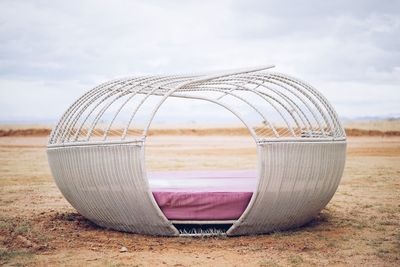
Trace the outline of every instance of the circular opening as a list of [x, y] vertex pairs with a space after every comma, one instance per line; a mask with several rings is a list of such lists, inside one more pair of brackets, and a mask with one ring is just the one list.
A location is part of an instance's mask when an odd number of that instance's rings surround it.
[[[145, 162], [150, 188], [160, 208], [168, 219], [172, 221], [178, 228], [189, 222], [197, 222], [197, 227], [204, 222], [207, 229], [223, 226], [225, 221], [227, 226], [240, 217], [246, 208], [256, 187], [257, 179], [257, 152], [254, 140], [249, 131], [235, 115], [223, 107], [203, 100], [183, 99], [167, 99], [156, 114], [148, 133], [145, 146]], [[209, 224], [214, 221], [219, 223]]]

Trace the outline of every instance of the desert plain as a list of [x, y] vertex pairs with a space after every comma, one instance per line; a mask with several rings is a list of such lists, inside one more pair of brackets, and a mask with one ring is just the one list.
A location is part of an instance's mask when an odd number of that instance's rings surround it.
[[[343, 177], [336, 193], [328, 205], [308, 224], [296, 229], [264, 235], [233, 237], [157, 237], [126, 233], [100, 228], [84, 218], [64, 199], [54, 182], [48, 166], [46, 154], [47, 131], [37, 132], [33, 131], [16, 133], [4, 130], [0, 142], [0, 265], [9, 266], [400, 266], [400, 139], [397, 121], [393, 127], [377, 133], [375, 129], [358, 125], [363, 131], [349, 130], [347, 160]], [[179, 135], [174, 132], [162, 131], [149, 137], [149, 145], [146, 151], [148, 169], [155, 170], [212, 169], [245, 169], [255, 167], [256, 155], [255, 145], [249, 137], [233, 131], [225, 130], [207, 134], [191, 131], [181, 131]], [[121, 247], [125, 247], [127, 251], [121, 253]]]

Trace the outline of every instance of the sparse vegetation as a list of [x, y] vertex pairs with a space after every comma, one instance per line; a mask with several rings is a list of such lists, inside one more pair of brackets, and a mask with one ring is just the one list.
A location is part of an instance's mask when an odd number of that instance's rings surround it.
[[268, 259], [266, 260], [262, 260], [259, 262], [259, 266], [266, 267], [277, 267], [281, 266], [281, 265], [277, 263], [277, 262], [273, 260]]
[[11, 231], [9, 230], [13, 229], [12, 219], [7, 217], [1, 216], [0, 219], [0, 231]]
[[[11, 260], [15, 260], [16, 262], [15, 266], [17, 266], [21, 264], [21, 266], [24, 266], [25, 264], [23, 264], [25, 262], [26, 264], [26, 259], [27, 260], [33, 259], [34, 255], [32, 252], [24, 250], [14, 250], [0, 249], [0, 265], [8, 262]], [[22, 261], [22, 262], [23, 263], [19, 262]]]
[[297, 255], [292, 255], [289, 257], [289, 261], [291, 264], [296, 266], [304, 262], [303, 261], [303, 260], [301, 256]]
[[29, 232], [31, 228], [30, 222], [26, 221], [24, 221], [16, 227], [14, 231], [17, 234], [24, 234]]
[[[224, 237], [202, 238], [166, 238], [143, 236], [107, 230], [99, 227], [88, 221], [74, 210], [61, 195], [53, 182], [47, 165], [44, 146], [46, 138], [27, 139], [21, 138], [22, 145], [9, 145], [10, 136], [0, 140], [0, 264], [15, 265], [67, 265], [72, 262], [77, 265], [128, 266], [144, 266], [153, 265], [178, 266], [199, 265], [205, 266], [218, 265], [277, 266], [365, 265], [384, 266], [399, 266], [400, 260], [400, 205], [400, 168], [398, 163], [400, 158], [400, 141], [399, 137], [350, 139], [347, 163], [344, 176], [336, 194], [328, 206], [310, 222], [301, 228], [265, 235], [228, 238]], [[229, 156], [241, 156], [247, 167], [252, 161], [248, 146], [240, 150], [217, 153], [213, 156], [225, 167], [232, 166]], [[184, 158], [175, 167], [187, 165], [191, 158], [185, 154]], [[155, 146], [149, 149], [158, 152], [166, 149]], [[119, 253], [121, 246], [127, 247], [128, 253]], [[239, 141], [241, 137], [226, 137]], [[170, 153], [184, 153], [177, 150]]]

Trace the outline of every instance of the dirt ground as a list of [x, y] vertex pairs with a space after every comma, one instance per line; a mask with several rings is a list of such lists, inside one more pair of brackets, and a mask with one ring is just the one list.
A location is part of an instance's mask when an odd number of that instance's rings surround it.
[[[289, 231], [273, 233], [268, 235], [238, 237], [178, 238], [153, 237], [119, 232], [99, 228], [79, 215], [65, 200], [53, 182], [47, 162], [45, 150], [46, 137], [0, 137], [0, 265], [11, 266], [31, 265], [36, 266], [190, 266], [319, 266], [323, 265], [380, 266], [400, 266], [400, 137], [349, 137], [348, 156], [344, 175], [337, 192], [326, 208], [311, 222], [303, 227]], [[255, 166], [255, 148], [250, 139], [243, 136], [187, 136], [180, 139], [176, 136], [153, 137], [146, 152], [148, 157], [147, 166], [152, 169], [216, 168], [250, 168]], [[120, 253], [121, 246], [127, 247], [127, 252]], [[229, 147], [236, 143], [235, 149]], [[172, 144], [179, 145], [172, 149]]]

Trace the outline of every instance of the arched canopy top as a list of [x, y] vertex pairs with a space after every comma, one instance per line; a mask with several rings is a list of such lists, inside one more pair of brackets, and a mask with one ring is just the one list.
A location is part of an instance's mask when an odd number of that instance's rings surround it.
[[50, 146], [116, 142], [133, 142], [144, 141], [154, 116], [165, 101], [170, 98], [178, 98], [202, 100], [224, 107], [238, 117], [249, 130], [256, 142], [295, 141], [314, 141], [341, 140], [345, 139], [345, 132], [339, 121], [336, 113], [327, 100], [312, 86], [296, 78], [271, 71], [272, 66], [205, 75], [160, 75], [132, 77], [114, 80], [100, 85], [87, 92], [68, 108], [53, 130], [49, 142]]

